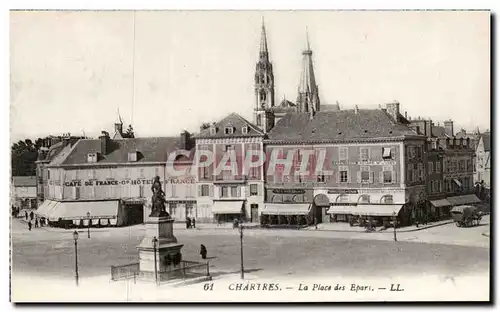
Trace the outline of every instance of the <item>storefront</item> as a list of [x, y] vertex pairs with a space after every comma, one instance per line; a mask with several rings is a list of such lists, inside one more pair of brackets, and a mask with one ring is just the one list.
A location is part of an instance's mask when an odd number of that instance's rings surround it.
[[40, 218], [45, 218], [50, 226], [63, 227], [88, 227], [89, 225], [95, 227], [123, 225], [126, 221], [126, 216], [120, 212], [120, 202], [116, 200], [106, 201], [77, 201], [79, 202], [45, 200], [35, 214]]
[[264, 203], [264, 207], [261, 212], [261, 226], [283, 226], [287, 227], [296, 226], [305, 226], [314, 224], [313, 191], [304, 189], [290, 189], [278, 188], [276, 189], [267, 189], [267, 196], [268, 202]]
[[[171, 179], [166, 167], [169, 153], [186, 147], [185, 139], [172, 137], [158, 138], [141, 138], [112, 140], [106, 133], [97, 140], [91, 139], [79, 140], [67, 153], [64, 157], [57, 157], [43, 168], [46, 172], [47, 179], [43, 194], [44, 200], [36, 213], [41, 217], [45, 217], [55, 226], [74, 226], [87, 225], [92, 222], [91, 226], [108, 225], [124, 226], [144, 223], [151, 211], [152, 187], [155, 177], [159, 178], [167, 201], [171, 199], [183, 202], [177, 204], [183, 208], [180, 217], [185, 219], [185, 210], [191, 207], [188, 214], [196, 215], [196, 205], [192, 205], [196, 199], [196, 189], [193, 177], [188, 175]], [[181, 166], [190, 167], [189, 160], [179, 160]], [[89, 213], [91, 221], [88, 220], [87, 213]], [[168, 204], [166, 209], [172, 208]]]
[[404, 190], [395, 189], [391, 190], [385, 189], [331, 189], [329, 190], [315, 190], [316, 196], [322, 194], [328, 198], [330, 202], [330, 206], [326, 212], [330, 217], [331, 222], [349, 222], [351, 225], [356, 224], [363, 224], [366, 220], [370, 220], [377, 226], [387, 225], [396, 216], [400, 225], [407, 225], [410, 221], [408, 204], [405, 204], [405, 194]]
[[229, 222], [233, 222], [235, 220], [241, 220], [245, 215], [243, 209], [244, 205], [244, 201], [240, 200], [214, 200], [214, 205], [213, 203], [212, 211], [214, 218], [217, 223]]

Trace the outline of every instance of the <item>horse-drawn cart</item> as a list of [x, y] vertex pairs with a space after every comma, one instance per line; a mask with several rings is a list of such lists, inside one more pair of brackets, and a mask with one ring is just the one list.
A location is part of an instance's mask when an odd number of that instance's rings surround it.
[[481, 218], [481, 214], [476, 207], [472, 206], [455, 206], [450, 212], [455, 223], [457, 227], [466, 227], [475, 226], [479, 225]]

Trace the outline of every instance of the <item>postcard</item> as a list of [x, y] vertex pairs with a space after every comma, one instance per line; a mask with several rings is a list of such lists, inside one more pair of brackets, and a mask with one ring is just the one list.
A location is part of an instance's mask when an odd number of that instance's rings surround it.
[[176, 11], [162, 10], [70, 11], [14, 11], [10, 12], [10, 82], [11, 166], [10, 195], [11, 302], [349, 302], [490, 301], [490, 205], [491, 195], [490, 11]]

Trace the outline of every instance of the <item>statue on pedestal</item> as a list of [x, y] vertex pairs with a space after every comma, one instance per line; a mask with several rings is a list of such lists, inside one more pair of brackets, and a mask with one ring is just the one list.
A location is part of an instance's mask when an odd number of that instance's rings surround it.
[[166, 201], [165, 198], [165, 194], [161, 188], [161, 184], [159, 175], [154, 178], [153, 184], [151, 188], [153, 194], [152, 197], [151, 204], [152, 202], [152, 207], [150, 217], [170, 217], [169, 213], [167, 211], [166, 213], [165, 205]]

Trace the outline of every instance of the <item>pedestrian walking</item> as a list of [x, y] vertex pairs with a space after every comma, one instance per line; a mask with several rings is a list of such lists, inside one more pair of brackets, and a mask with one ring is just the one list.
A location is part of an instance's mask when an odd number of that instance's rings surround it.
[[34, 218], [34, 214], [32, 210], [30, 214], [30, 219], [33, 220]]
[[189, 217], [186, 217], [186, 229], [189, 229], [191, 226], [191, 221]]
[[207, 250], [205, 246], [202, 244], [201, 243], [200, 250], [200, 254], [202, 258], [202, 259], [206, 259], [207, 254]]
[[38, 228], [39, 227], [39, 223], [38, 218], [35, 218], [35, 228]]
[[25, 218], [27, 222], [28, 220], [28, 214], [26, 210], [25, 212]]
[[32, 220], [28, 221], [28, 226], [30, 232], [32, 229], [32, 225], [31, 221]]
[[196, 228], [195, 223], [195, 218], [193, 217], [191, 221], [192, 221], [192, 227], [195, 228]]

